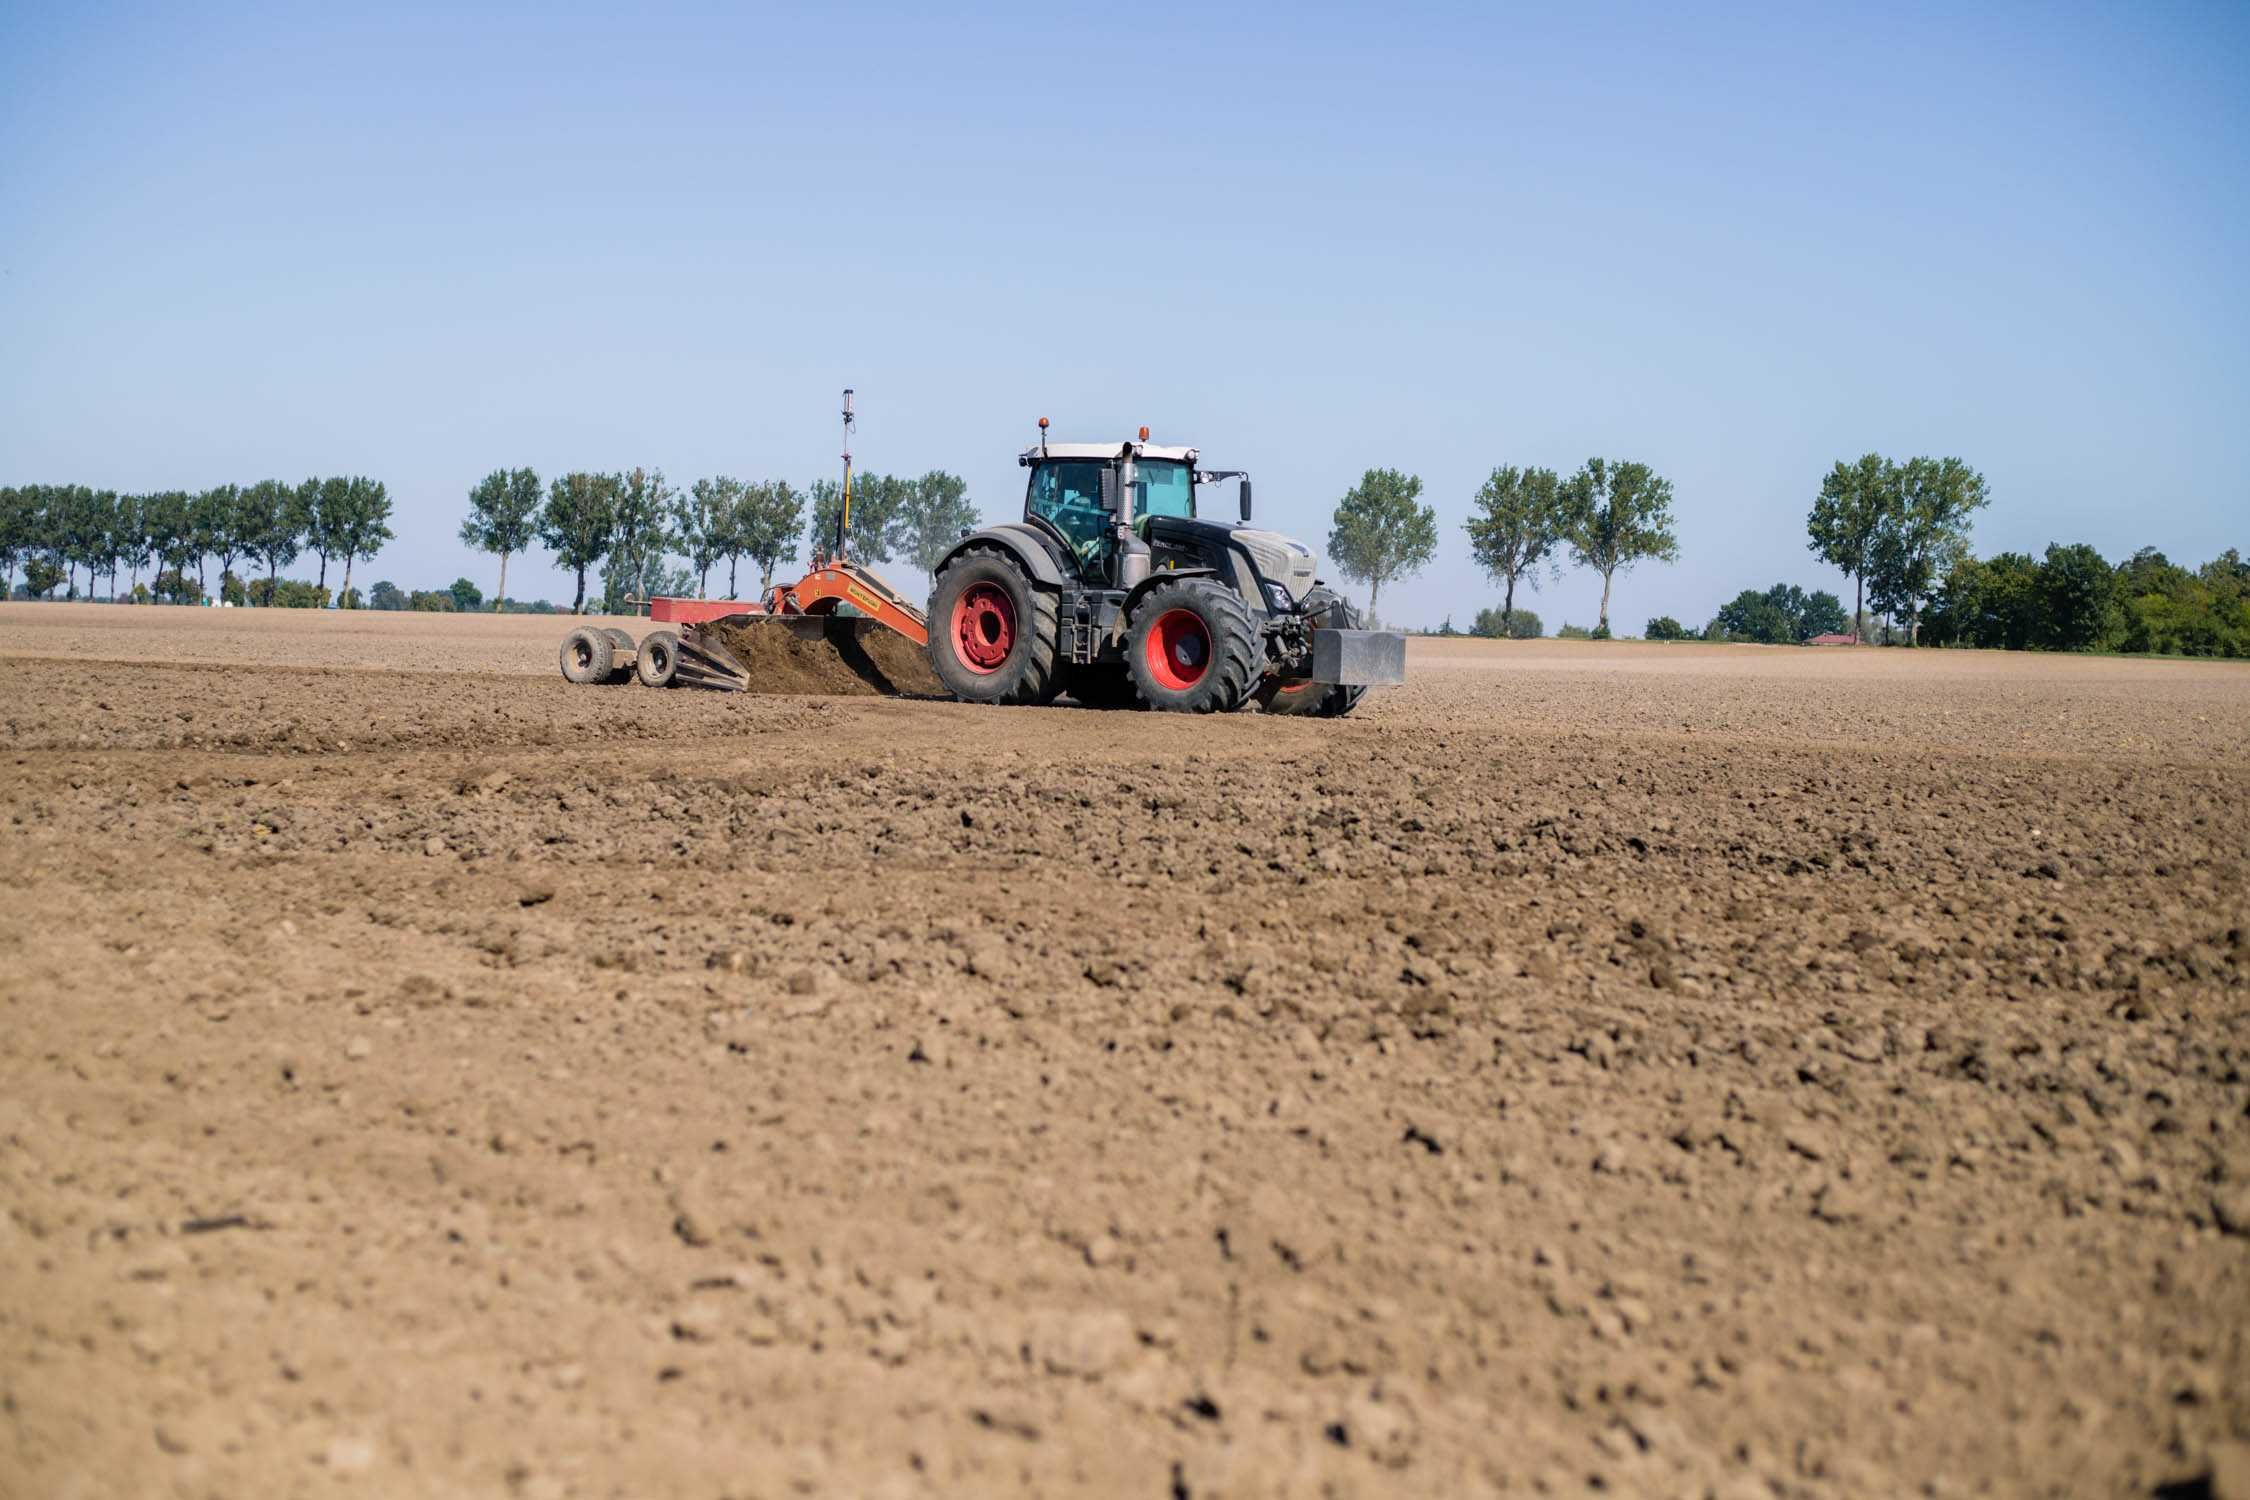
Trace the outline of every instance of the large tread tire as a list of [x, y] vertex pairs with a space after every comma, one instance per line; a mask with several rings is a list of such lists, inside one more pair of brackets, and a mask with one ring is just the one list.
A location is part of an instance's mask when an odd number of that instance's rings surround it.
[[[1280, 683], [1270, 681], [1260, 686], [1256, 698], [1263, 712], [1283, 716], [1338, 718], [1348, 715], [1357, 707], [1367, 690], [1362, 686], [1325, 685], [1313, 684], [1300, 686], [1296, 692], [1285, 691]], [[1306, 595], [1305, 606], [1321, 615], [1321, 623], [1328, 628], [1359, 629], [1362, 620], [1347, 600], [1324, 585], [1318, 585]]]
[[639, 645], [634, 671], [642, 685], [654, 688], [665, 688], [674, 685], [679, 659], [679, 637], [670, 630], [659, 630], [644, 638]]
[[635, 641], [631, 634], [618, 627], [605, 627], [602, 632], [609, 637], [617, 651], [630, 652], [635, 651]]
[[1137, 604], [1126, 637], [1126, 665], [1141, 702], [1162, 712], [1229, 713], [1243, 707], [1258, 676], [1258, 637], [1249, 609], [1234, 590], [1209, 578], [1198, 577], [1157, 584]]
[[606, 632], [597, 628], [585, 627], [573, 631], [561, 642], [560, 657], [562, 674], [570, 682], [580, 685], [607, 683], [612, 676], [614, 660], [614, 644]]
[[[1052, 702], [1066, 686], [1059, 664], [1059, 608], [1056, 594], [1036, 587], [1009, 556], [995, 547], [969, 547], [946, 564], [932, 582], [927, 653], [934, 672], [951, 695], [971, 703], [1041, 705]], [[973, 661], [971, 651], [994, 653], [988, 662]]]

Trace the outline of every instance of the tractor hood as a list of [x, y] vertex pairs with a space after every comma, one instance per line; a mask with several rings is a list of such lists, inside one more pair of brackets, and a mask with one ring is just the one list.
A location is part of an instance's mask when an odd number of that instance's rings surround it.
[[1315, 581], [1315, 558], [1304, 544], [1277, 532], [1231, 522], [1202, 519], [1166, 518], [1157, 521], [1167, 535], [1194, 539], [1215, 555], [1233, 548], [1247, 554], [1262, 579], [1282, 586], [1292, 602], [1301, 602]]

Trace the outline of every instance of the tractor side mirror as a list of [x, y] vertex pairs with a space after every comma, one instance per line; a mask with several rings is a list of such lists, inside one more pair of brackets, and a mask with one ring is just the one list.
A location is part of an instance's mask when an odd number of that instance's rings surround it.
[[1252, 487], [1250, 478], [1246, 475], [1240, 479], [1239, 502], [1240, 521], [1247, 523], [1252, 519]]

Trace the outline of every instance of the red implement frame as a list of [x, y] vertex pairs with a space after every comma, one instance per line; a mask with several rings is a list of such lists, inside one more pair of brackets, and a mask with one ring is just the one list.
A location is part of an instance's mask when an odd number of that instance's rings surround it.
[[845, 605], [925, 647], [929, 636], [925, 615], [874, 574], [850, 561], [836, 560], [817, 566], [796, 582], [774, 586], [756, 603], [734, 600], [706, 600], [659, 596], [648, 601], [651, 622], [675, 625], [699, 624], [734, 615], [830, 615]]

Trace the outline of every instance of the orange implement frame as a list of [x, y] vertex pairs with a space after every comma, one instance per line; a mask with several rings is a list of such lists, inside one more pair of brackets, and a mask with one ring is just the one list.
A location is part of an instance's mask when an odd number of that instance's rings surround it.
[[822, 563], [796, 582], [773, 586], [759, 601], [711, 600], [659, 596], [646, 601], [651, 622], [685, 627], [738, 616], [835, 615], [844, 604], [924, 647], [929, 636], [924, 614], [877, 576], [849, 561], [835, 560]]
[[762, 601], [768, 614], [833, 614], [844, 603], [924, 647], [928, 640], [927, 616], [877, 576], [854, 563], [839, 559], [820, 564], [795, 583], [774, 586]]

